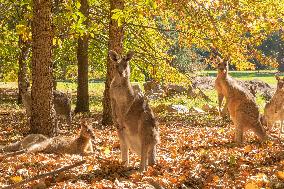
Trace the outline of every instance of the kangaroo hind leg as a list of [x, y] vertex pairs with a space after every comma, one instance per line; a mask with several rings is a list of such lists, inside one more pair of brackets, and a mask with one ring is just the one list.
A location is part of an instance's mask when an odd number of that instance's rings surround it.
[[154, 145], [148, 152], [148, 164], [152, 166], [153, 165], [156, 163], [156, 145]]
[[142, 172], [146, 170], [147, 162], [148, 155], [148, 151], [149, 145], [147, 145], [146, 146], [145, 141], [142, 142], [141, 151], [141, 157], [139, 171]]

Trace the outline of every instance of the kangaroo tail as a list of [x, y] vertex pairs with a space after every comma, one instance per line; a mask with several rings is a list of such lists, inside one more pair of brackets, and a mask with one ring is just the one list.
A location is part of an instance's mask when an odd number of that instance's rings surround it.
[[20, 150], [21, 146], [21, 144], [18, 140], [18, 142], [13, 143], [0, 148], [0, 151], [1, 153], [6, 152], [14, 152]]

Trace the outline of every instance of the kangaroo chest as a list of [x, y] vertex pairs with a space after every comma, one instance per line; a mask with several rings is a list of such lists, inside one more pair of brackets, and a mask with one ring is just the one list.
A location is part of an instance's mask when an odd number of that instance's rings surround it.
[[134, 96], [131, 92], [128, 83], [118, 82], [117, 82], [114, 80], [111, 84], [110, 89], [110, 93], [111, 99], [115, 101], [116, 106], [116, 110], [115, 111], [119, 113], [126, 113], [127, 110], [131, 104], [134, 98], [133, 96]]
[[229, 89], [227, 78], [217, 77], [216, 81], [215, 82], [215, 87], [218, 92], [219, 93], [225, 96], [226, 97], [228, 97], [228, 87]]

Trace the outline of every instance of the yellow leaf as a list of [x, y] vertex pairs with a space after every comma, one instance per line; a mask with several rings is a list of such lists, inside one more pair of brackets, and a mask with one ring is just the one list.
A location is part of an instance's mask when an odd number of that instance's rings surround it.
[[216, 175], [213, 176], [213, 180], [216, 184], [219, 180], [219, 177]]
[[88, 165], [87, 169], [88, 171], [92, 171], [93, 169], [93, 165]]
[[245, 184], [245, 189], [259, 189], [258, 185], [254, 182], [250, 182]]
[[110, 151], [109, 147], [106, 147], [104, 150], [104, 154], [107, 155], [111, 154], [110, 153]]
[[245, 145], [244, 152], [248, 153], [251, 152], [252, 148], [250, 145], [247, 145], [246, 147]]
[[284, 180], [284, 171], [278, 171], [276, 174], [278, 178]]
[[55, 45], [57, 44], [57, 39], [55, 38], [52, 39], [52, 44]]
[[222, 128], [223, 129], [220, 129], [216, 132], [219, 134], [221, 134], [225, 132], [226, 131]]
[[23, 179], [21, 176], [13, 176], [9, 178], [11, 179], [10, 180], [15, 183], [21, 182]]

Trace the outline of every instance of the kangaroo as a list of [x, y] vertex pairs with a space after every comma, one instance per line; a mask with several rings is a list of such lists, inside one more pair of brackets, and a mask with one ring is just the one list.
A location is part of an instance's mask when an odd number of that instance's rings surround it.
[[257, 91], [257, 87], [252, 85], [250, 85], [249, 88], [250, 93], [252, 94], [255, 99], [256, 97]]
[[23, 138], [22, 141], [20, 141], [1, 147], [0, 146], [0, 151], [1, 153], [8, 152], [13, 152], [18, 151], [29, 148], [29, 147], [33, 145], [44, 141], [48, 139], [49, 138], [41, 134], [30, 134]]
[[134, 84], [136, 85], [132, 85], [132, 89], [133, 89], [135, 97], [137, 95], [143, 94], [143, 92], [141, 88], [138, 84]]
[[[228, 116], [229, 118], [229, 113], [227, 107], [228, 109], [227, 105], [227, 102], [226, 102], [222, 110], [220, 106], [219, 109], [219, 116], [220, 116], [224, 118]], [[257, 87], [255, 86], [251, 86], [253, 85], [249, 86], [249, 92], [254, 96], [252, 97], [256, 98], [257, 90], [256, 91]]]
[[130, 69], [129, 62], [133, 56], [133, 52], [129, 52], [126, 56], [120, 57], [115, 51], [110, 51], [109, 54], [110, 58], [115, 62], [114, 76], [110, 86], [110, 93], [113, 117], [113, 118], [118, 129], [118, 135], [120, 143], [121, 154], [121, 158], [127, 167], [129, 163], [129, 148], [141, 157], [139, 170], [142, 171], [146, 170], [147, 166], [155, 164], [156, 160], [156, 147], [159, 142], [159, 133], [157, 124], [153, 113], [147, 101], [141, 92], [134, 92], [134, 91], [130, 83]]
[[284, 133], [284, 123], [283, 125], [284, 117], [284, 76], [282, 79], [278, 76], [276, 76], [277, 84], [277, 88], [275, 93], [271, 100], [265, 105], [264, 112], [264, 120], [269, 129], [270, 128], [276, 123], [274, 122], [280, 121], [280, 129], [279, 136], [280, 138], [281, 133]]
[[18, 144], [16, 143], [9, 145], [2, 150], [4, 152], [18, 151], [24, 149], [23, 153], [32, 153], [40, 152], [47, 153], [66, 154], [64, 153], [71, 154], [79, 154], [86, 155], [90, 153], [93, 153], [93, 149], [91, 141], [94, 137], [94, 132], [91, 126], [90, 126], [84, 121], [82, 121], [81, 126], [81, 130], [79, 135], [75, 137], [68, 137], [58, 136], [50, 138], [48, 138], [42, 135], [37, 134], [33, 134], [29, 135], [23, 139], [20, 143], [20, 148], [10, 148], [11, 145], [15, 146]]
[[[71, 115], [71, 101], [69, 96], [64, 93], [59, 91], [55, 91], [54, 89], [53, 94], [53, 100], [56, 113], [58, 115], [65, 117], [65, 120], [66, 118], [68, 124], [70, 125], [72, 120]], [[26, 109], [27, 116], [30, 117], [31, 117], [31, 94], [30, 90], [27, 89], [22, 91], [22, 95], [23, 103]]]
[[218, 71], [216, 80], [215, 81], [215, 87], [217, 91], [218, 95], [218, 101], [219, 111], [221, 107], [224, 96], [226, 99], [226, 106], [228, 107], [229, 113], [236, 128], [235, 133], [235, 141], [240, 145], [243, 141], [243, 135], [244, 131], [250, 129], [262, 140], [266, 139], [267, 137], [266, 133], [260, 121], [260, 116], [258, 107], [256, 103], [252, 94], [248, 90], [237, 83], [237, 81], [228, 75], [228, 62], [220, 59], [220, 62], [217, 67]]

